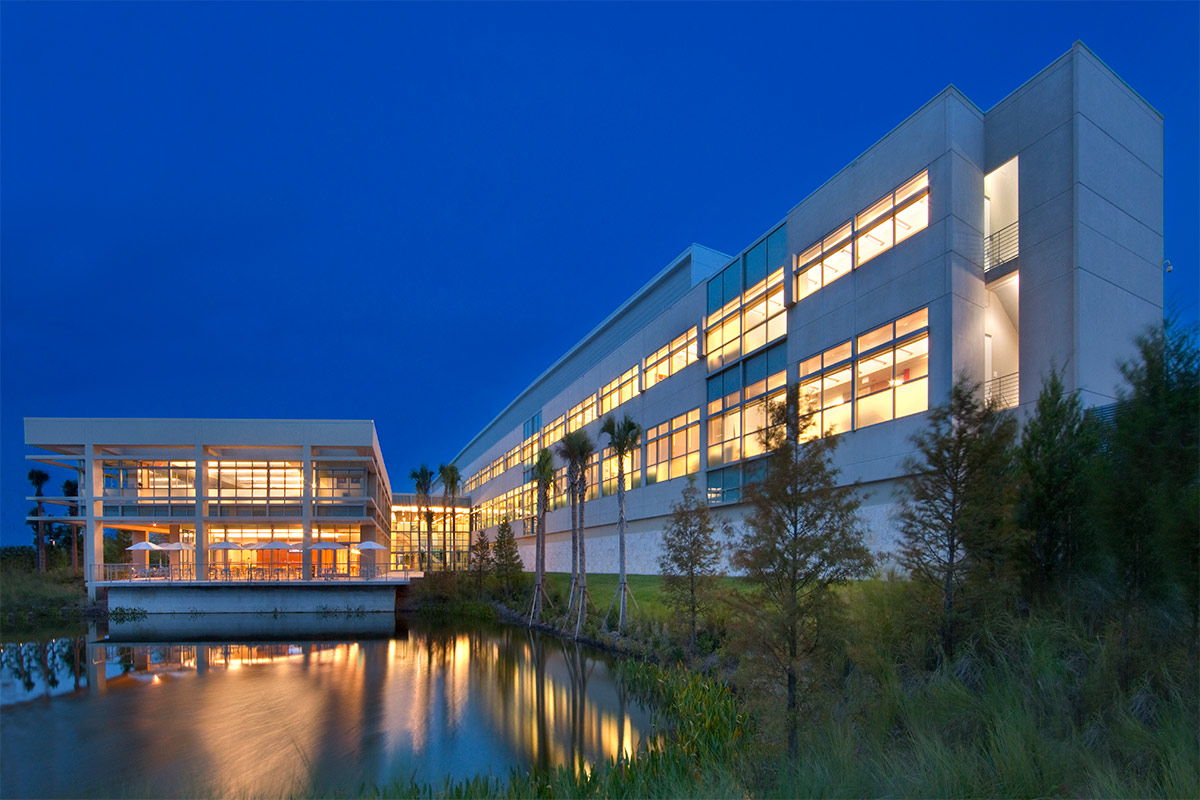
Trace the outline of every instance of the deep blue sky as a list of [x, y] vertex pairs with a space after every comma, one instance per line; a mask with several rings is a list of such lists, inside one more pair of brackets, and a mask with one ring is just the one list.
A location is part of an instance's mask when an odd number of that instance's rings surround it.
[[627, 4], [3, 3], [0, 13], [0, 542], [27, 543], [23, 416], [373, 418], [397, 490], [416, 463], [448, 460], [526, 384], [692, 241], [736, 253], [820, 184], [950, 82], [986, 110], [1081, 38], [1165, 116], [1167, 294], [1191, 320], [1197, 315], [1198, 41], [1198, 4], [822, 5]]

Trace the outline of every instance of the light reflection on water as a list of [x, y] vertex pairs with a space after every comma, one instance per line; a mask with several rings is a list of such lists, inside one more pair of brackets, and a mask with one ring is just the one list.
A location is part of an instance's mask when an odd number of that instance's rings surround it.
[[358, 638], [352, 641], [255, 641], [152, 644], [89, 642], [83, 637], [3, 646], [0, 685], [3, 722], [0, 726], [0, 796], [179, 796], [192, 794], [274, 796], [330, 790], [355, 794], [359, 786], [416, 780], [435, 782], [483, 773], [506, 777], [511, 767], [548, 766], [587, 767], [637, 750], [653, 733], [650, 711], [628, 697], [607, 659], [581, 647], [510, 628], [447, 629], [416, 625], [383, 638]]

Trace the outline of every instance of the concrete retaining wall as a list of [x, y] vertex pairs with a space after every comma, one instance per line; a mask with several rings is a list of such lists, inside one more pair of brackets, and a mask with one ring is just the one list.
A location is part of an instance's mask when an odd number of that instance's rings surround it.
[[397, 586], [391, 585], [324, 586], [227, 586], [142, 585], [122, 586], [113, 585], [108, 588], [108, 606], [110, 610], [118, 607], [141, 609], [150, 614], [238, 613], [281, 613], [394, 612], [397, 600]]

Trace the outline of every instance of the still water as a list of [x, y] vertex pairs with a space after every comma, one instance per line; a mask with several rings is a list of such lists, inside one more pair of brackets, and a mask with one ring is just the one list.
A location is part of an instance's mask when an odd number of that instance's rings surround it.
[[630, 697], [614, 674], [616, 664], [595, 651], [513, 628], [435, 626], [374, 615], [314, 621], [312, 614], [274, 620], [240, 615], [225, 621], [210, 616], [126, 623], [86, 636], [3, 644], [0, 666], [0, 797], [276, 796], [322, 792], [357, 794], [360, 786], [465, 778], [481, 773], [505, 777], [513, 767], [562, 765], [577, 769], [636, 751], [655, 735], [651, 711]]

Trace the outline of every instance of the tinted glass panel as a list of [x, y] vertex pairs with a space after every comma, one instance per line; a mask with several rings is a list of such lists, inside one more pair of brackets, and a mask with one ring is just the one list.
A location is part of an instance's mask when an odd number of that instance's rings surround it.
[[771, 233], [767, 240], [767, 265], [768, 271], [773, 271], [781, 266], [785, 265], [787, 258], [787, 246], [786, 225]]
[[766, 241], [757, 245], [746, 254], [745, 261], [745, 287], [751, 287], [765, 279], [767, 274], [767, 264]]
[[722, 275], [723, 281], [723, 301], [727, 303], [733, 300], [741, 291], [740, 280], [740, 269], [738, 264], [734, 264], [726, 269]]
[[714, 313], [722, 307], [723, 303], [722, 280], [720, 276], [709, 281], [708, 286], [708, 299], [707, 312], [710, 314]]

